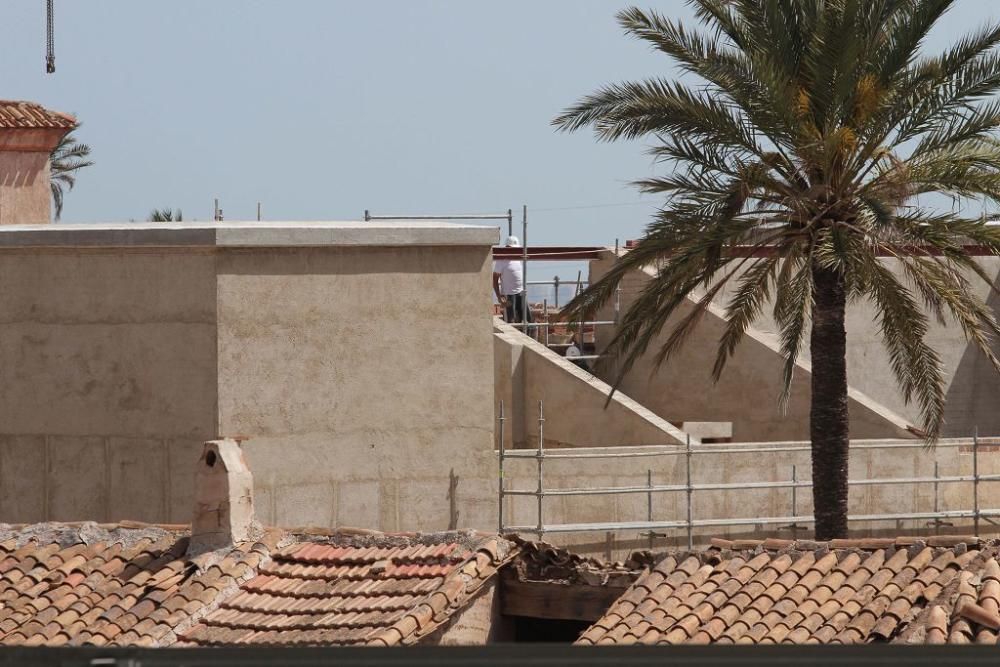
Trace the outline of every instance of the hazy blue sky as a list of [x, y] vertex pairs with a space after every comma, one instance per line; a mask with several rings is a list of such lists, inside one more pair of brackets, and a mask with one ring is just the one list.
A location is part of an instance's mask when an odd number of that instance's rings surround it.
[[[91, 144], [96, 165], [81, 175], [76, 189], [66, 197], [65, 222], [142, 220], [153, 207], [181, 207], [187, 218], [211, 219], [213, 197], [219, 197], [227, 219], [253, 219], [258, 199], [268, 219], [358, 219], [367, 207], [376, 213], [426, 214], [500, 211], [528, 204], [532, 242], [608, 243], [638, 235], [656, 202], [640, 198], [626, 183], [649, 174], [652, 166], [640, 143], [597, 144], [589, 134], [555, 134], [548, 122], [563, 107], [605, 82], [670, 72], [668, 59], [621, 35], [613, 14], [627, 3], [610, 0], [364, 0], [210, 0], [56, 0], [56, 75], [44, 75], [44, 0], [5, 0], [0, 8], [0, 97], [35, 100], [53, 108], [76, 113], [84, 124], [79, 138]], [[928, 48], [934, 50], [1000, 12], [1000, 2], [963, 0], [938, 28]], [[691, 16], [680, 0], [643, 3], [672, 16]], [[554, 210], [608, 204], [627, 206]]]

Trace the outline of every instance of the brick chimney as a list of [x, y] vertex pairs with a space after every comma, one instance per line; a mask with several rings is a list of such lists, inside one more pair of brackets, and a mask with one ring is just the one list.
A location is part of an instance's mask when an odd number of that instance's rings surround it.
[[253, 502], [253, 477], [246, 463], [239, 443], [231, 438], [206, 442], [196, 470], [195, 485], [195, 506], [192, 521], [190, 547], [192, 551], [204, 551], [217, 549], [253, 539], [260, 533], [260, 526], [255, 520]]
[[74, 116], [46, 109], [40, 105], [30, 102], [0, 100], [0, 224], [42, 224], [51, 222], [50, 162], [49, 155], [65, 135], [77, 126]]

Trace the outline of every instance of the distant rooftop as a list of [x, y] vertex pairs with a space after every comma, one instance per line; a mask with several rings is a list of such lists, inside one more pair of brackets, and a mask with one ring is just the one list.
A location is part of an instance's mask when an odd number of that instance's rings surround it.
[[64, 224], [20, 225], [0, 226], [0, 248], [47, 247], [175, 247], [194, 246], [239, 247], [382, 246], [452, 246], [493, 245], [499, 241], [499, 229], [495, 227], [431, 221], [403, 221], [381, 222], [341, 221], [306, 222], [285, 221], [275, 222], [209, 222], [204, 222]]
[[77, 127], [77, 120], [73, 115], [47, 109], [37, 103], [25, 101], [0, 100], [0, 129], [46, 129], [50, 128], [63, 129], [71, 129]]

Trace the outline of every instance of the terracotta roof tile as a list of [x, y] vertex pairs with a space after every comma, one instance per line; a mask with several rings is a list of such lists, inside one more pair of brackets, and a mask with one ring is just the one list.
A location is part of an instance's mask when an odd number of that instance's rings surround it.
[[311, 542], [283, 548], [232, 596], [181, 638], [186, 643], [204, 645], [239, 643], [262, 645], [358, 644], [371, 643], [382, 645], [413, 643], [433, 631], [450, 617], [449, 611], [462, 606], [513, 553], [509, 542], [481, 538], [469, 545], [449, 540], [416, 543], [409, 539], [373, 539], [368, 534], [355, 539], [331, 543]]
[[[261, 541], [239, 544], [226, 551], [188, 556], [188, 538], [180, 527], [80, 523], [0, 527], [0, 645], [111, 645], [164, 646], [176, 643], [213, 645], [232, 644], [289, 645], [414, 643], [429, 634], [469, 601], [517, 550], [510, 542], [471, 533], [446, 533], [432, 538], [364, 532], [311, 534], [305, 538], [278, 531], [268, 532]], [[277, 550], [279, 540], [290, 544]]]
[[997, 544], [960, 536], [940, 536], [932, 539], [914, 538], [839, 540], [828, 543], [782, 540], [715, 540], [707, 552], [668, 554], [655, 563], [577, 640], [580, 644], [677, 643], [866, 643], [876, 641], [944, 643], [994, 643], [1000, 626], [1000, 565]]
[[77, 121], [73, 116], [60, 112], [47, 109], [36, 103], [24, 101], [0, 100], [0, 129], [22, 129], [55, 128], [70, 129], [76, 127]]

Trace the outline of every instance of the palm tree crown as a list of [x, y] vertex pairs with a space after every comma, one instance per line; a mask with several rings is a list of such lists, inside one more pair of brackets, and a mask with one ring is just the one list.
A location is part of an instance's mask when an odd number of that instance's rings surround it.
[[72, 190], [76, 179], [76, 172], [83, 168], [91, 166], [95, 163], [88, 159], [91, 149], [87, 144], [77, 142], [74, 133], [81, 126], [79, 125], [64, 136], [50, 154], [50, 186], [54, 209], [54, 216], [56, 220], [60, 219], [63, 208], [65, 191]]
[[171, 208], [167, 207], [163, 209], [153, 209], [149, 216], [148, 221], [153, 222], [170, 222], [175, 221], [179, 222], [183, 221], [183, 217], [181, 209], [172, 210]]
[[[727, 293], [726, 324], [712, 373], [717, 380], [748, 327], [770, 306], [779, 327], [785, 364], [785, 397], [806, 336], [811, 350], [813, 471], [818, 537], [846, 533], [847, 399], [844, 306], [852, 300], [867, 299], [876, 305], [880, 331], [904, 399], [918, 402], [927, 438], [936, 439], [944, 422], [945, 384], [939, 356], [924, 340], [931, 318], [956, 321], [995, 368], [1000, 363], [988, 343], [1000, 330], [992, 311], [969, 288], [972, 275], [990, 280], [965, 250], [968, 243], [1000, 253], [1000, 232], [981, 215], [962, 213], [971, 199], [1000, 200], [1000, 103], [990, 98], [1000, 87], [1000, 25], [985, 26], [937, 56], [920, 55], [922, 41], [954, 0], [692, 0], [700, 28], [692, 29], [655, 13], [632, 8], [617, 15], [625, 31], [666, 54], [698, 82], [660, 78], [605, 86], [556, 117], [554, 125], [568, 131], [590, 126], [601, 141], [652, 137], [651, 155], [669, 166], [669, 173], [637, 182], [642, 191], [667, 198], [639, 242], [613, 269], [569, 305], [570, 318], [590, 313], [610, 298], [625, 275], [636, 267], [659, 265], [656, 275], [623, 318], [608, 350], [619, 359], [619, 381], [665, 326], [670, 332], [655, 358], [660, 364], [682, 346], [713, 299]], [[958, 205], [947, 210], [929, 205], [942, 195]], [[819, 475], [837, 478], [836, 488], [820, 489]], [[901, 270], [895, 274], [881, 260], [886, 257], [897, 259]], [[697, 307], [680, 318], [678, 307], [693, 299]]]

